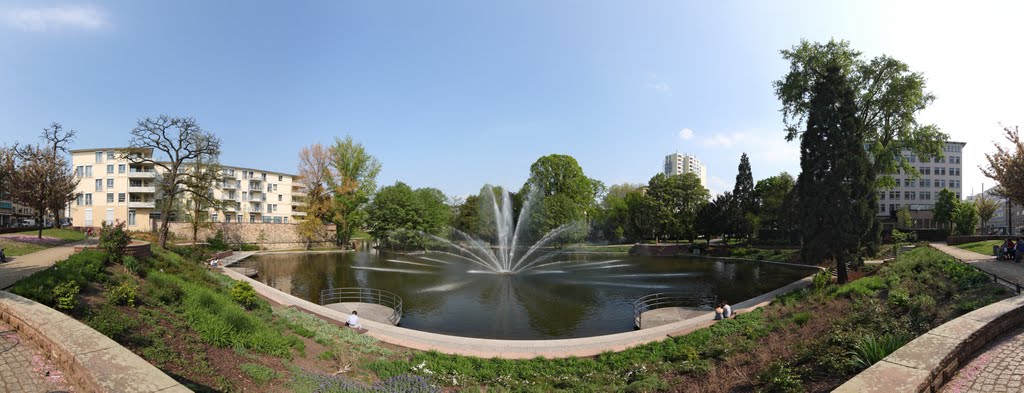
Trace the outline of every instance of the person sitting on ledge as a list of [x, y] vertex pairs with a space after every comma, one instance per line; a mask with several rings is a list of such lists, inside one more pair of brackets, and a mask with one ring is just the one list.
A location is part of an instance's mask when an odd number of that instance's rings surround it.
[[7, 262], [6, 256], [5, 256], [3, 248], [0, 248], [0, 263]]
[[715, 313], [714, 320], [722, 320], [723, 316], [724, 310], [721, 303], [715, 308]]
[[361, 327], [359, 323], [359, 319], [357, 311], [354, 310], [349, 317], [348, 316], [346, 323], [345, 321], [345, 326], [355, 329], [359, 329]]
[[733, 316], [732, 308], [731, 307], [728, 303], [728, 301], [722, 301], [723, 314], [723, 318], [727, 319]]

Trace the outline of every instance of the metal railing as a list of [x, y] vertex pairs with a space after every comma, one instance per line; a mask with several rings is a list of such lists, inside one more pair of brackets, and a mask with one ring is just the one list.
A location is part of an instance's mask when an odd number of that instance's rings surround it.
[[650, 294], [643, 296], [634, 301], [634, 319], [635, 327], [639, 329], [642, 328], [642, 316], [645, 312], [660, 308], [669, 307], [678, 307], [693, 306], [687, 303], [688, 299], [684, 293], [680, 292], [663, 292]]
[[392, 314], [387, 318], [391, 323], [397, 325], [401, 318], [402, 314], [402, 298], [391, 292], [374, 288], [345, 287], [321, 290], [320, 303], [322, 305], [337, 303], [353, 302], [375, 304], [381, 305], [389, 308], [393, 310]]

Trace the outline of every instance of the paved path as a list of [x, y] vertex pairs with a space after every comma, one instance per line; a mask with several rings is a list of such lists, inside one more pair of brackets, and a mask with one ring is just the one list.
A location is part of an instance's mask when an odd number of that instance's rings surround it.
[[8, 258], [9, 261], [5, 263], [0, 263], [0, 289], [4, 289], [8, 288], [21, 279], [39, 271], [43, 270], [52, 266], [58, 261], [64, 260], [74, 253], [74, 247], [78, 245], [88, 244], [92, 241], [81, 241], [79, 242], [66, 244], [42, 250], [21, 256]]
[[1024, 390], [1024, 342], [1024, 327], [1020, 327], [1004, 335], [981, 350], [978, 356], [966, 363], [941, 390], [942, 393], [981, 392], [1019, 392]]
[[931, 243], [931, 246], [955, 258], [972, 265], [987, 273], [994, 274], [1009, 281], [1024, 284], [1024, 263], [1017, 264], [1011, 261], [998, 261], [994, 256], [981, 254], [940, 243]]
[[0, 391], [7, 392], [62, 392], [73, 391], [61, 371], [56, 368], [52, 362], [48, 360], [43, 351], [29, 340], [25, 340], [10, 326], [0, 320]]

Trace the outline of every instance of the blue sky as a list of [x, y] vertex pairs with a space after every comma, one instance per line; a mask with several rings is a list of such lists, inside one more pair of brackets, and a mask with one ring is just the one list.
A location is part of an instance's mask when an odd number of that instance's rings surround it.
[[4, 1], [0, 9], [0, 143], [33, 141], [41, 128], [56, 120], [80, 132], [75, 148], [124, 145], [137, 118], [161, 114], [192, 116], [223, 139], [223, 163], [293, 173], [299, 148], [315, 142], [330, 143], [337, 136], [352, 135], [383, 163], [379, 184], [401, 180], [415, 187], [436, 186], [451, 195], [467, 196], [488, 182], [518, 189], [527, 177], [529, 165], [543, 154], [560, 153], [575, 156], [587, 174], [608, 184], [645, 182], [660, 169], [664, 155], [677, 151], [695, 154], [709, 167], [709, 187], [714, 193], [731, 189], [741, 152], [750, 153], [755, 180], [799, 168], [797, 143], [786, 143], [771, 82], [784, 74], [788, 66], [777, 53], [804, 38], [812, 40], [846, 39], [868, 55], [890, 54], [925, 74], [938, 101], [921, 119], [936, 123], [956, 140], [966, 141], [964, 191], [991, 185], [976, 169], [999, 136], [1000, 124], [1021, 124], [1023, 108], [1019, 20], [1021, 6], [1012, 2], [964, 3], [841, 1], [718, 2], [470, 1], [398, 2], [331, 1], [291, 3], [251, 1], [99, 2]]

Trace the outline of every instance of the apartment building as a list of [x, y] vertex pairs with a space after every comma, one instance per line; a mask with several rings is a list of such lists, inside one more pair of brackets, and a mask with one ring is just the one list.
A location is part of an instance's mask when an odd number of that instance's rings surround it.
[[[150, 164], [132, 163], [121, 155], [120, 148], [72, 149], [72, 164], [75, 174], [80, 180], [77, 191], [79, 196], [68, 208], [75, 227], [98, 227], [103, 222], [125, 221], [128, 230], [150, 230], [154, 220], [161, 219], [159, 209], [160, 195], [157, 185], [163, 174], [163, 168]], [[294, 175], [250, 168], [223, 166], [222, 180], [213, 191], [213, 198], [225, 201], [226, 207], [219, 210], [209, 209], [209, 220], [213, 222], [250, 223], [258, 222], [288, 224], [300, 220], [304, 213], [293, 214], [293, 183]], [[153, 149], [138, 149], [130, 152], [148, 158], [153, 157]]]
[[944, 147], [944, 157], [932, 160], [918, 157], [906, 150], [902, 153], [911, 166], [915, 167], [920, 174], [920, 178], [914, 178], [911, 174], [898, 173], [894, 176], [896, 183], [896, 187], [891, 189], [879, 191], [878, 200], [879, 205], [878, 216], [891, 217], [903, 206], [907, 206], [911, 212], [915, 222], [914, 228], [938, 228], [942, 226], [933, 222], [931, 213], [938, 198], [938, 193], [945, 188], [954, 192], [958, 200], [962, 198], [962, 151], [966, 143], [947, 141]]
[[707, 169], [695, 156], [676, 153], [665, 156], [663, 173], [668, 176], [679, 175], [686, 173], [694, 173], [699, 177], [701, 185], [707, 188]]

